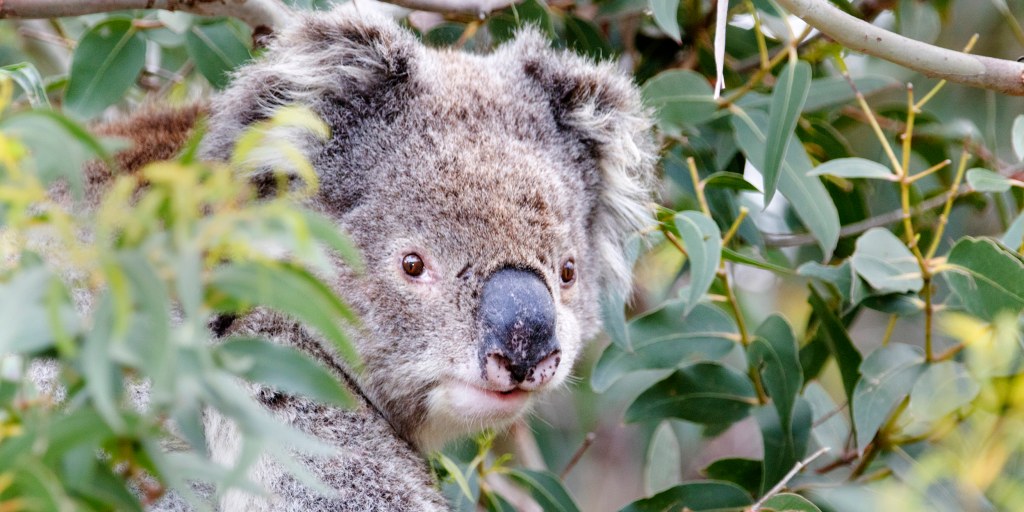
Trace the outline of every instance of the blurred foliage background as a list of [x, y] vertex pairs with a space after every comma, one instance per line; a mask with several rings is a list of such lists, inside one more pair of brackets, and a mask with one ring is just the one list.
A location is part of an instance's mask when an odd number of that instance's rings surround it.
[[[658, 224], [636, 238], [637, 284], [633, 297], [608, 297], [604, 306], [607, 335], [593, 343], [576, 371], [581, 378], [508, 432], [485, 434], [434, 457], [454, 508], [504, 510], [524, 504], [524, 491], [544, 510], [1019, 510], [1024, 498], [1024, 385], [1021, 380], [1021, 311], [1024, 307], [1024, 177], [1024, 101], [929, 79], [886, 62], [849, 51], [787, 14], [771, 0], [729, 1], [723, 95], [713, 97], [716, 4], [706, 0], [528, 0], [484, 17], [395, 10], [428, 45], [487, 52], [526, 24], [538, 25], [556, 45], [632, 71], [655, 117], [662, 150]], [[0, 402], [0, 510], [137, 510], [196, 474], [222, 485], [245, 485], [236, 472], [206, 464], [197, 424], [200, 405], [218, 407], [246, 426], [245, 449], [255, 457], [283, 435], [299, 446], [316, 447], [273, 423], [237, 387], [235, 376], [286, 386], [291, 375], [320, 373], [305, 357], [253, 339], [208, 346], [210, 318], [260, 304], [296, 315], [348, 350], [338, 319], [349, 315], [342, 301], [318, 283], [331, 258], [325, 248], [349, 254], [346, 239], [286, 196], [255, 204], [246, 183], [225, 167], [195, 161], [193, 153], [149, 169], [144, 194], [131, 179], [118, 180], [96, 211], [76, 216], [68, 206], [83, 189], [80, 169], [89, 160], [109, 158], [120, 142], [89, 135], [90, 123], [116, 118], [148, 102], [180, 104], [204, 99], [226, 84], [231, 70], [259, 53], [248, 27], [236, 20], [161, 11], [129, 11], [59, 19], [7, 21], [0, 25], [1, 129], [0, 143]], [[1024, 53], [1023, 0], [830, 0], [845, 12], [913, 39], [1013, 61]], [[63, 405], [24, 382], [28, 366], [48, 356]], [[322, 375], [293, 391], [344, 404], [344, 392]], [[125, 400], [138, 381], [150, 381], [152, 401], [140, 411]], [[295, 112], [276, 121], [318, 130], [316, 120]], [[83, 294], [99, 297], [87, 319], [74, 306]], [[178, 424], [176, 452], [166, 453], [168, 418]], [[330, 2], [296, 1], [296, 9], [328, 9]], [[46, 198], [56, 185], [65, 200]]]

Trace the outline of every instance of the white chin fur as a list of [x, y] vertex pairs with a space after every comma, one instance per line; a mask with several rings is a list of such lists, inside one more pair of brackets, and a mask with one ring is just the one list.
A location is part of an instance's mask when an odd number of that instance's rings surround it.
[[527, 411], [536, 393], [518, 390], [505, 395], [461, 381], [450, 381], [432, 390], [429, 395], [427, 418], [417, 435], [417, 444], [421, 451], [427, 452], [441, 449], [445, 443], [459, 437], [480, 431], [487, 428], [503, 428]]

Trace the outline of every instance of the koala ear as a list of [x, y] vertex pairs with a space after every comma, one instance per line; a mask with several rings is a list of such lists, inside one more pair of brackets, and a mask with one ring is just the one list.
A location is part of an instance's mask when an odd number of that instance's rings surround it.
[[[307, 106], [323, 118], [333, 132], [342, 132], [370, 114], [379, 114], [382, 105], [386, 107], [395, 95], [401, 95], [412, 78], [412, 69], [421, 47], [414, 37], [389, 19], [375, 15], [361, 15], [337, 10], [306, 14], [274, 37], [263, 55], [236, 72], [230, 85], [212, 101], [208, 130], [202, 148], [205, 158], [228, 160], [240, 133], [253, 123], [271, 118], [278, 109], [287, 105]], [[322, 147], [323, 141], [317, 141], [301, 128], [290, 135], [275, 132], [275, 136], [289, 136], [311, 160]]]
[[652, 198], [657, 150], [653, 141], [650, 114], [643, 106], [639, 92], [629, 76], [614, 68], [611, 63], [595, 63], [569, 52], [552, 50], [544, 37], [533, 28], [519, 34], [514, 42], [502, 49], [520, 57], [524, 74], [538, 85], [536, 93], [546, 95], [557, 125], [589, 149], [592, 159], [582, 178], [592, 205], [590, 235], [600, 257], [603, 284], [628, 299], [631, 283], [631, 261], [626, 255], [625, 247], [628, 237], [654, 222], [649, 208]]

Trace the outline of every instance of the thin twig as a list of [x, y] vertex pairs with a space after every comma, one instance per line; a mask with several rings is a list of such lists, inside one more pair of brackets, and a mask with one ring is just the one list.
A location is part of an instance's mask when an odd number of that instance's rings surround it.
[[801, 470], [823, 454], [829, 452], [830, 448], [826, 446], [813, 453], [813, 454], [801, 461], [798, 461], [792, 469], [772, 488], [766, 493], [756, 502], [749, 508], [750, 512], [758, 512], [764, 503], [783, 490], [788, 482], [798, 474]]
[[580, 446], [573, 455], [560, 474], [559, 478], [564, 481], [567, 476], [579, 461], [586, 451], [593, 443], [597, 436], [594, 432], [588, 432]]

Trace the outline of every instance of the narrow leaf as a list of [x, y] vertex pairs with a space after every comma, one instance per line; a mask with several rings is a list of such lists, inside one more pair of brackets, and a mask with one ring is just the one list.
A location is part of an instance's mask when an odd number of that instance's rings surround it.
[[45, 86], [41, 77], [34, 65], [28, 62], [25, 62], [16, 64], [0, 67], [0, 75], [6, 76], [10, 78], [21, 87], [32, 106], [37, 108], [50, 106], [48, 97]]
[[790, 326], [783, 316], [776, 314], [771, 316], [758, 327], [755, 333], [757, 337], [749, 346], [747, 352], [748, 361], [751, 366], [758, 369], [770, 397], [779, 415], [783, 430], [787, 432], [791, 430], [791, 421], [794, 405], [803, 383], [796, 338]]
[[677, 18], [680, 0], [649, 0], [649, 6], [653, 15], [655, 23], [664, 33], [678, 43], [681, 43], [681, 38], [680, 27]]
[[773, 92], [767, 127], [768, 133], [763, 164], [759, 169], [764, 177], [764, 201], [765, 207], [770, 203], [775, 194], [781, 172], [782, 164], [791, 142], [795, 139], [794, 131], [809, 90], [811, 73], [810, 66], [806, 61], [797, 61], [796, 63], [790, 62], [781, 72]]
[[815, 314], [822, 323], [824, 339], [839, 368], [847, 398], [852, 397], [856, 385], [860, 377], [860, 368], [862, 357], [854, 345], [845, 327], [835, 314], [812, 286], [809, 301]]
[[670, 70], [659, 74], [647, 82], [643, 87], [644, 102], [655, 111], [659, 126], [663, 131], [678, 132], [686, 126], [694, 126], [711, 119], [718, 110], [718, 106], [712, 95], [712, 90], [703, 76], [695, 72], [687, 70]]
[[749, 494], [737, 485], [728, 482], [700, 481], [681, 484], [651, 497], [636, 501], [623, 508], [620, 512], [640, 512], [687, 511], [697, 512], [738, 509], [750, 505], [753, 501]]
[[678, 418], [702, 424], [726, 424], [741, 420], [747, 416], [751, 407], [757, 400], [752, 384], [747, 376], [732, 369], [716, 363], [700, 363], [679, 370], [645, 391], [630, 405], [625, 414], [626, 420], [630, 422], [667, 418]]
[[853, 416], [858, 452], [862, 453], [865, 448], [874, 438], [877, 432], [897, 406], [908, 394], [919, 376], [924, 370], [924, 353], [917, 347], [898, 343], [894, 343], [875, 350], [863, 362], [860, 369], [863, 377], [857, 384], [852, 399]]
[[543, 510], [553, 512], [578, 512], [579, 508], [568, 492], [556, 476], [546, 471], [538, 471], [523, 469], [513, 469], [508, 472], [508, 476], [514, 481], [529, 491], [531, 495]]
[[193, 25], [186, 34], [186, 47], [190, 56], [203, 76], [217, 89], [221, 89], [227, 85], [229, 73], [250, 58], [250, 54], [244, 38], [232, 28], [230, 21], [225, 20], [212, 23], [198, 23]]
[[243, 338], [233, 338], [226, 341], [217, 347], [216, 352], [223, 365], [234, 374], [251, 381], [269, 385], [281, 391], [301, 395], [328, 404], [349, 407], [353, 406], [354, 402], [350, 392], [341, 384], [340, 377], [330, 372], [303, 353], [291, 348], [259, 339]]

